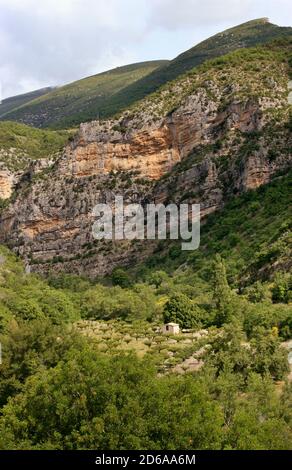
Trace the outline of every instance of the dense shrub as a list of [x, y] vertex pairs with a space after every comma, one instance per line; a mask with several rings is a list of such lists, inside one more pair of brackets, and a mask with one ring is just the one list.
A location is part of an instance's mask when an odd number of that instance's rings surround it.
[[163, 311], [164, 323], [175, 322], [179, 324], [181, 328], [197, 328], [201, 326], [202, 311], [196, 304], [183, 293], [177, 293], [172, 295], [165, 305]]
[[287, 273], [288, 274], [282, 273], [277, 273], [275, 277], [273, 289], [272, 287], [272, 300], [275, 302], [281, 302], [285, 303], [292, 302], [292, 275]]
[[142, 289], [137, 286], [131, 290], [127, 289], [123, 289], [119, 286], [108, 288], [99, 285], [86, 291], [82, 296], [80, 302], [81, 314], [83, 318], [94, 319], [102, 319], [107, 320], [117, 318], [130, 320], [151, 318], [155, 314], [156, 308], [156, 299], [150, 286], [146, 286]]
[[132, 281], [129, 275], [124, 269], [120, 268], [117, 268], [113, 270], [111, 278], [114, 286], [119, 286], [123, 288], [127, 288], [131, 286], [132, 282]]

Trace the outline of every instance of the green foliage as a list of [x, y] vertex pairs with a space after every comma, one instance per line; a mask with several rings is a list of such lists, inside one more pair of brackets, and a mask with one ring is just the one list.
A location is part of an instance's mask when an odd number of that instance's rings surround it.
[[220, 255], [217, 255], [213, 265], [213, 276], [212, 280], [213, 296], [213, 300], [216, 311], [215, 319], [217, 326], [221, 326], [226, 323], [230, 322], [234, 313], [234, 305], [232, 305], [232, 293], [229, 287], [226, 275], [226, 271], [225, 264]]
[[[194, 448], [201, 449], [208, 448], [215, 449], [220, 447], [220, 428], [222, 424], [222, 417], [219, 406], [212, 402], [203, 386], [191, 380], [178, 377], [165, 377], [159, 380], [152, 366], [137, 360], [134, 356], [104, 357], [87, 348], [81, 352], [69, 351], [62, 361], [54, 368], [44, 371], [29, 378], [21, 393], [8, 403], [4, 409], [0, 424], [0, 448], [37, 449], [135, 449], [148, 448], [159, 449], [176, 448], [183, 449]], [[33, 421], [36, 425], [30, 426]]]
[[182, 293], [179, 293], [172, 295], [165, 305], [163, 311], [164, 323], [174, 322], [179, 324], [181, 328], [197, 328], [201, 325], [201, 321], [202, 313], [199, 307], [190, 299], [186, 295]]
[[7, 305], [9, 309], [15, 316], [24, 320], [32, 320], [45, 318], [44, 314], [39, 304], [35, 299], [19, 297], [15, 297], [13, 293], [13, 296], [7, 301]]
[[217, 376], [226, 371], [233, 374], [238, 374], [243, 381], [242, 386], [246, 383], [251, 373], [257, 373], [263, 377], [268, 375], [276, 380], [280, 380], [284, 378], [288, 371], [287, 353], [284, 349], [280, 347], [280, 341], [274, 333], [261, 327], [257, 328], [251, 341], [248, 344], [241, 324], [234, 320], [233, 322], [225, 326], [224, 330], [211, 341], [210, 348], [206, 354], [206, 363], [214, 368]]
[[[243, 383], [241, 377], [249, 360], [240, 349], [240, 331], [233, 334], [230, 329], [222, 339], [222, 344], [218, 350], [213, 346], [214, 355], [218, 356], [224, 345], [225, 358], [213, 360], [214, 365], [224, 362], [224, 370], [213, 374], [213, 369], [208, 369], [197, 375], [183, 375], [169, 374], [158, 378], [154, 365], [147, 360], [139, 360], [133, 355], [106, 356], [96, 352], [90, 344], [81, 344], [59, 341], [52, 349], [44, 339], [53, 338], [49, 331], [36, 345], [35, 340], [41, 336], [35, 333], [12, 340], [10, 361], [5, 370], [6, 374], [2, 396], [8, 391], [9, 379], [12, 387], [12, 397], [3, 408], [0, 420], [0, 449], [107, 449], [112, 450], [151, 449], [289, 449], [291, 445], [291, 392], [288, 386], [280, 399], [269, 377], [249, 371]], [[231, 361], [235, 369], [231, 376], [227, 369]], [[28, 340], [33, 340], [34, 347], [27, 350]], [[32, 367], [36, 367], [36, 373], [32, 374]], [[32, 355], [26, 359], [27, 351]], [[24, 337], [26, 346], [22, 347]], [[12, 376], [11, 366], [15, 370]], [[33, 354], [39, 350], [40, 355]]]
[[252, 337], [257, 328], [258, 327], [262, 327], [268, 330], [274, 330], [278, 332], [280, 336], [286, 339], [289, 337], [289, 328], [287, 331], [287, 327], [292, 319], [292, 312], [291, 307], [284, 305], [274, 305], [269, 302], [263, 302], [254, 304], [246, 303], [244, 305], [244, 319], [243, 323], [245, 332], [247, 333], [248, 337]]
[[[71, 134], [69, 131], [58, 131], [40, 130], [23, 124], [6, 121], [4, 122], [0, 122], [0, 148], [9, 151], [5, 156], [1, 157], [6, 167], [12, 170], [23, 169], [27, 164], [28, 158], [37, 159], [51, 156], [61, 151]], [[9, 150], [13, 147], [13, 151]]]
[[52, 88], [45, 88], [38, 90], [9, 98], [4, 99], [0, 104], [0, 117], [4, 116], [7, 113], [13, 110], [22, 106], [36, 98], [37, 98], [52, 91]]
[[284, 348], [280, 348], [280, 342], [277, 336], [272, 331], [268, 332], [265, 328], [260, 327], [255, 330], [252, 340], [250, 342], [251, 370], [263, 376], [267, 374], [271, 375], [276, 380], [282, 380], [289, 370], [287, 358], [287, 352]]
[[257, 281], [254, 284], [246, 289], [246, 293], [248, 297], [248, 300], [253, 303], [257, 303], [265, 301], [268, 301], [270, 298], [270, 294], [268, 288], [259, 281]]
[[72, 292], [79, 293], [84, 291], [92, 286], [92, 282], [87, 278], [80, 276], [64, 273], [66, 274], [60, 274], [56, 276], [51, 276], [48, 280], [50, 286], [56, 289], [61, 289]]
[[[231, 287], [246, 287], [253, 284], [258, 280], [267, 280], [272, 277], [274, 271], [271, 265], [289, 266], [289, 261], [291, 257], [291, 234], [292, 202], [291, 196], [292, 172], [288, 170], [285, 174], [281, 175], [270, 183], [255, 190], [228, 199], [223, 209], [213, 214], [209, 215], [201, 229], [201, 241], [199, 249], [189, 253], [180, 251], [180, 257], [173, 259], [168, 256], [169, 244], [165, 244], [164, 249], [157, 244], [158, 253], [153, 255], [146, 263], [149, 277], [153, 271], [164, 270], [171, 275], [182, 265], [187, 266], [186, 272], [174, 277], [179, 278], [179, 284], [189, 284], [194, 272], [196, 273], [196, 283], [207, 284], [209, 290], [213, 273], [213, 261], [217, 253], [223, 258], [226, 265], [228, 282]], [[180, 248], [180, 243], [175, 244]]]
[[89, 319], [99, 319], [108, 320], [116, 318], [131, 320], [151, 318], [155, 313], [156, 309], [156, 299], [151, 287], [143, 286], [142, 289], [136, 286], [132, 289], [121, 288], [120, 286], [109, 288], [98, 285], [86, 291], [82, 295], [80, 299], [80, 308], [82, 317]]
[[66, 351], [73, 347], [76, 352], [79, 348], [83, 348], [85, 344], [85, 340], [76, 333], [72, 332], [68, 327], [54, 325], [48, 320], [43, 318], [27, 322], [21, 322], [17, 323], [11, 320], [5, 333], [0, 336], [3, 354], [1, 368], [0, 399], [0, 406], [4, 406], [8, 399], [21, 391], [27, 378], [37, 373], [54, 366], [63, 358]]
[[3, 257], [4, 261], [0, 267], [0, 279], [3, 278], [0, 282], [0, 286], [1, 304], [6, 316], [14, 316], [17, 321], [26, 320], [24, 321], [47, 319], [56, 324], [70, 323], [79, 319], [79, 313], [74, 302], [74, 296], [69, 292], [61, 291], [50, 286], [44, 281], [37, 276], [25, 274], [21, 263], [14, 258], [9, 252], [1, 248], [0, 251], [0, 258]]
[[[218, 256], [213, 267], [213, 301], [211, 295], [208, 305], [199, 305], [195, 300], [201, 285], [194, 286], [178, 283], [179, 275], [169, 278], [165, 272], [156, 272], [148, 278], [148, 284], [134, 284], [129, 288], [107, 287], [82, 278], [79, 286], [76, 277], [65, 275], [50, 279], [49, 284], [35, 275], [25, 273], [22, 265], [10, 251], [0, 247], [0, 339], [3, 354], [1, 368], [0, 399], [0, 449], [242, 449], [290, 449], [292, 444], [291, 388], [284, 385], [281, 394], [275, 391], [274, 381], [284, 380], [288, 372], [287, 352], [280, 344], [277, 331], [291, 334], [291, 311], [289, 304], [275, 304], [258, 296], [262, 287], [258, 284], [252, 301], [231, 291], [228, 285], [225, 266]], [[167, 336], [162, 338], [155, 333], [156, 324], [145, 323], [145, 319], [155, 319], [163, 307], [166, 321], [177, 321], [184, 327], [199, 327], [209, 322], [208, 314], [210, 309], [226, 313], [226, 303], [231, 295], [233, 314], [223, 328], [210, 328], [207, 336], [198, 340], [194, 337], [184, 346], [185, 337], [177, 337], [176, 343], [169, 343], [178, 354], [170, 357], [165, 349]], [[166, 362], [172, 359], [183, 361], [200, 350], [204, 362], [200, 371], [180, 375], [173, 373], [168, 374], [158, 365], [157, 356], [164, 357]], [[106, 353], [99, 352], [101, 343], [93, 337], [80, 336], [72, 324], [81, 314], [88, 319], [119, 319], [113, 322], [97, 322], [106, 337]], [[124, 340], [132, 342], [133, 338], [147, 350], [143, 360], [131, 353], [122, 353]], [[118, 334], [114, 334], [112, 323], [119, 326]], [[198, 278], [190, 277], [188, 282], [198, 282]], [[114, 342], [119, 342], [121, 348], [114, 348]], [[131, 324], [121, 322], [124, 317]], [[129, 336], [129, 327], [133, 337]]]
[[[258, 276], [264, 277], [271, 262], [277, 261], [288, 265], [291, 247], [291, 218], [292, 214], [291, 193], [292, 172], [288, 172], [283, 176], [267, 185], [263, 186], [255, 191], [251, 191], [229, 200], [222, 211], [208, 217], [207, 223], [202, 228], [200, 249], [191, 254], [191, 261], [197, 272], [205, 273], [208, 280], [211, 275], [210, 265], [214, 256], [219, 253], [226, 261], [229, 282], [237, 284], [243, 272], [252, 281], [256, 281]], [[235, 235], [239, 240], [234, 247], [233, 240]]]
[[115, 108], [112, 103], [116, 94], [120, 91], [125, 95], [124, 102], [127, 95], [127, 88], [132, 84], [163, 65], [168, 61], [150, 61], [117, 68], [106, 72], [82, 79], [67, 85], [54, 89], [47, 94], [32, 99], [28, 101], [21, 106], [16, 106], [11, 109], [6, 109], [6, 113], [1, 114], [1, 104], [0, 109], [1, 119], [6, 119], [20, 121], [39, 127], [51, 127], [64, 128], [73, 127], [83, 122], [93, 120], [115, 112]]
[[272, 289], [272, 300], [275, 302], [281, 302], [285, 303], [292, 302], [292, 275], [289, 273], [276, 273], [275, 279], [274, 281], [274, 285]]
[[151, 285], [153, 285], [157, 288], [161, 286], [162, 284], [168, 280], [168, 276], [166, 272], [161, 270], [151, 273], [147, 278], [147, 282]]
[[120, 268], [115, 268], [112, 273], [111, 279], [114, 286], [119, 286], [123, 288], [127, 288], [130, 287], [132, 282], [130, 277], [129, 275], [124, 269]]
[[0, 303], [0, 333], [1, 333], [7, 329], [7, 326], [11, 320], [12, 320], [13, 316], [10, 310], [1, 302]]
[[242, 450], [282, 450], [291, 448], [291, 427], [289, 423], [291, 420], [291, 415], [287, 408], [291, 399], [291, 386], [285, 389], [283, 400], [278, 398], [276, 390], [268, 377], [262, 378], [255, 374], [250, 376], [246, 392], [249, 400], [238, 398], [234, 400], [235, 407], [231, 422], [228, 427], [226, 443], [228, 448]]

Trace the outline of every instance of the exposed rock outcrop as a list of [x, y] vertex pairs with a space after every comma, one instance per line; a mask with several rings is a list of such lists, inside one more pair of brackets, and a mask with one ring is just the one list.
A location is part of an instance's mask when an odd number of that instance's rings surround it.
[[[0, 223], [0, 241], [6, 243], [25, 258], [31, 269], [39, 272], [62, 271], [87, 274], [94, 276], [108, 274], [115, 266], [129, 264], [149, 255], [157, 245], [155, 241], [128, 242], [94, 241], [91, 231], [93, 222], [92, 209], [98, 203], [113, 203], [115, 195], [123, 195], [125, 203], [136, 202], [143, 204], [150, 202], [187, 202], [200, 203], [203, 217], [220, 208], [228, 197], [267, 183], [280, 170], [285, 170], [291, 163], [291, 134], [285, 126], [287, 98], [283, 98], [283, 85], [274, 81], [272, 98], [240, 95], [238, 84], [219, 84], [209, 80], [182, 98], [178, 107], [160, 117], [151, 101], [138, 112], [128, 112], [115, 120], [82, 124], [78, 133], [65, 149], [63, 155], [54, 163], [37, 162], [28, 170], [18, 184], [18, 192], [12, 204], [2, 212]], [[271, 106], [283, 113], [276, 130], [272, 120]], [[7, 195], [12, 187], [2, 182], [2, 191]], [[161, 99], [156, 106], [161, 108]], [[178, 92], [175, 85], [173, 93]]]
[[14, 175], [9, 170], [3, 169], [0, 168], [0, 199], [4, 200], [9, 199], [12, 194], [14, 186]]

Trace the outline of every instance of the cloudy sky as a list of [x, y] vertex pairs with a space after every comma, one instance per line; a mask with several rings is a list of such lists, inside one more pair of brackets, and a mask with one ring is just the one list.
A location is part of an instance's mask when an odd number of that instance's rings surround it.
[[146, 60], [172, 58], [209, 36], [227, 28], [248, 20], [261, 17], [269, 17], [272, 22], [284, 26], [292, 26], [292, 11], [291, 0], [0, 0], [0, 78], [3, 98], [46, 86], [62, 84], [118, 66]]

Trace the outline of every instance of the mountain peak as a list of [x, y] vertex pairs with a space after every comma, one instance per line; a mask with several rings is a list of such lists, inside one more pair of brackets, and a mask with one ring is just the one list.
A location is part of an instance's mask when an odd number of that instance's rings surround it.
[[244, 23], [241, 24], [243, 25], [250, 25], [265, 24], [270, 23], [270, 21], [268, 17], [261, 17], [263, 18], [259, 18], [251, 20], [250, 20]]

